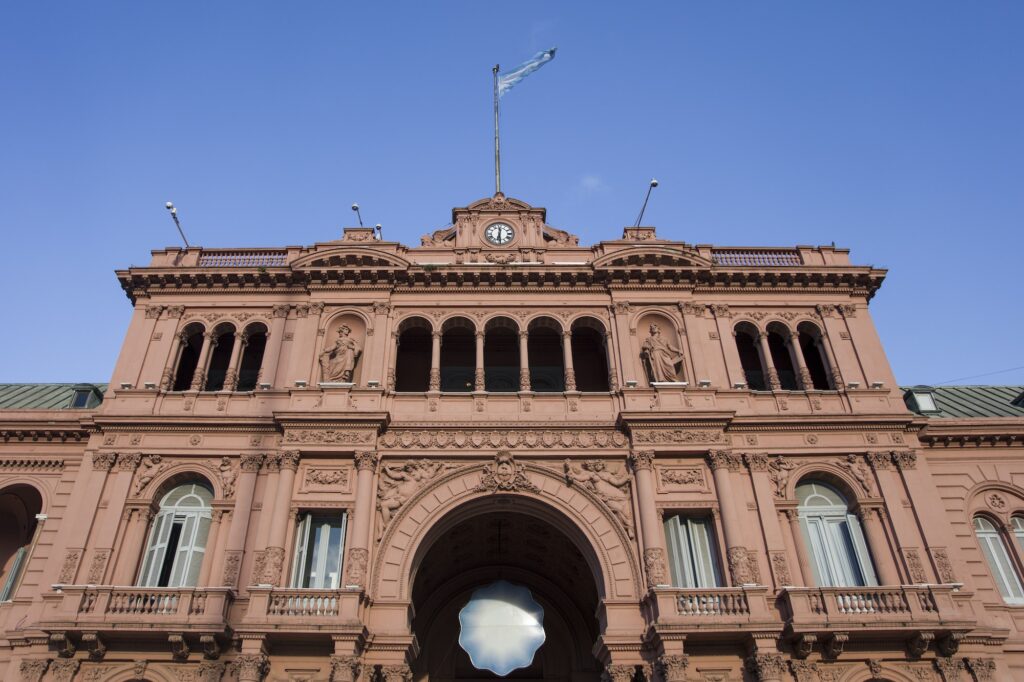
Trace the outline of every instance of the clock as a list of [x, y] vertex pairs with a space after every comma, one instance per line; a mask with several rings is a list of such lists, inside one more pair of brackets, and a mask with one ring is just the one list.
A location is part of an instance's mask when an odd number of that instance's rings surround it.
[[489, 243], [499, 246], [507, 244], [514, 238], [515, 233], [512, 227], [505, 223], [497, 222], [490, 225], [484, 230], [484, 236]]

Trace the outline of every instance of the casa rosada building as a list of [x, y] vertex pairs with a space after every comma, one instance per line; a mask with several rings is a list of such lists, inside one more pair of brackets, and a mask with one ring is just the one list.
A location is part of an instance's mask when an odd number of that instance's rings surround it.
[[[867, 307], [886, 271], [850, 263], [848, 251], [834, 247], [738, 248], [687, 244], [638, 226], [590, 247], [547, 223], [545, 210], [499, 194], [452, 211], [452, 223], [412, 247], [376, 239], [371, 228], [345, 228], [342, 238], [307, 247], [157, 250], [148, 265], [116, 272], [135, 310], [109, 385], [5, 385], [0, 422], [0, 671], [3, 680], [412, 682], [495, 679], [462, 645], [460, 610], [486, 584], [524, 587], [543, 614], [541, 639], [508, 678], [573, 682], [1024, 680], [1024, 401], [981, 386], [959, 403], [952, 391], [898, 388]], [[483, 642], [499, 658], [521, 642], [497, 633]]]

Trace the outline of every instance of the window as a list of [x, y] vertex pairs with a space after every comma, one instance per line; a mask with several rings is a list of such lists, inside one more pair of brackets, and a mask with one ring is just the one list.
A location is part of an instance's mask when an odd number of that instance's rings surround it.
[[42, 506], [42, 498], [35, 489], [28, 485], [16, 484], [0, 491], [0, 603], [13, 599], [28, 560], [38, 525], [38, 521]]
[[138, 583], [146, 587], [192, 587], [196, 586], [205, 551], [205, 547], [211, 519], [211, 503], [214, 493], [201, 483], [188, 483], [174, 488], [164, 496], [160, 503], [160, 509], [153, 522]]
[[[1019, 575], [1014, 567], [1008, 551], [998, 530], [993, 522], [984, 517], [979, 516], [974, 518], [973, 522], [975, 533], [998, 589], [1005, 602], [1009, 604], [1024, 604], [1024, 592]], [[1020, 543], [1019, 521], [1015, 518], [1014, 533]]]
[[665, 526], [672, 585], [676, 587], [695, 588], [705, 588], [721, 586], [720, 572], [715, 549], [713, 526], [710, 518], [675, 515], [666, 519]]
[[757, 340], [758, 330], [748, 323], [742, 323], [735, 328], [735, 340], [745, 380], [751, 390], [763, 391], [768, 389], [765, 373], [763, 369]]
[[941, 411], [935, 402], [933, 389], [926, 386], [915, 386], [905, 393], [905, 401], [908, 407], [912, 410], [921, 413], [936, 413]]
[[86, 388], [75, 388], [71, 400], [70, 407], [77, 409], [86, 408], [90, 407], [90, 403], [93, 393], [92, 389]]
[[1015, 516], [1011, 518], [1011, 526], [1016, 540], [1022, 552], [1024, 552], [1024, 517]]
[[297, 530], [292, 576], [292, 587], [297, 588], [324, 589], [337, 589], [340, 584], [347, 520], [347, 514], [317, 514], [307, 513], [301, 517]]
[[239, 365], [238, 374], [235, 390], [242, 392], [251, 391], [256, 388], [266, 347], [267, 337], [266, 327], [260, 325], [252, 325], [246, 332], [246, 338]]
[[850, 512], [845, 498], [834, 488], [820, 481], [809, 481], [799, 484], [796, 489], [803, 538], [811, 556], [816, 585], [828, 587], [842, 587], [874, 585], [878, 583], [858, 518]]

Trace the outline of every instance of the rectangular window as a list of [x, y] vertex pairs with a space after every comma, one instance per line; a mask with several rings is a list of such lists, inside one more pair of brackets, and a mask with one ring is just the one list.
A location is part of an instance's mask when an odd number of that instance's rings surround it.
[[709, 517], [698, 517], [679, 515], [674, 515], [665, 520], [665, 527], [672, 583], [674, 587], [692, 588], [706, 588], [717, 587], [721, 585], [720, 573], [714, 539], [713, 525]]
[[70, 406], [72, 408], [88, 408], [92, 391], [88, 389], [76, 389], [73, 394]]
[[297, 529], [292, 574], [292, 588], [327, 589], [336, 589], [340, 585], [347, 519], [347, 515], [342, 512], [331, 514], [320, 514], [306, 513], [301, 516]]

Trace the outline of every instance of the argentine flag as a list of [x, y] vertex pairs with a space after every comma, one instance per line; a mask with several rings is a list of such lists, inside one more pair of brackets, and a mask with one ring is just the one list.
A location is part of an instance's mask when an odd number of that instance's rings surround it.
[[526, 77], [537, 70], [542, 66], [553, 59], [557, 48], [554, 47], [537, 53], [532, 58], [509, 71], [499, 74], [497, 84], [499, 98]]

